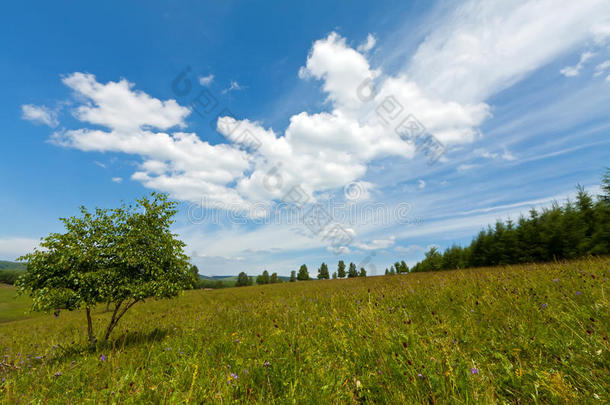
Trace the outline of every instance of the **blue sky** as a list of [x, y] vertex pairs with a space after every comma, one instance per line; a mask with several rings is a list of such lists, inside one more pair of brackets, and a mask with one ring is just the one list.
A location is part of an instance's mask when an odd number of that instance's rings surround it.
[[[7, 5], [1, 15], [3, 96], [0, 100], [3, 152], [0, 161], [0, 259], [11, 260], [33, 248], [41, 236], [61, 229], [58, 218], [76, 214], [78, 205], [112, 207], [154, 190], [167, 192], [181, 203], [175, 227], [202, 274], [258, 274], [265, 268], [285, 275], [305, 262], [313, 272], [325, 260], [333, 270], [338, 259], [364, 264], [377, 274], [398, 259], [414, 265], [429, 245], [465, 244], [484, 226], [573, 195], [577, 182], [594, 192], [610, 155], [610, 5], [605, 1], [587, 0], [576, 3], [549, 0], [488, 2], [475, 0], [464, 2], [310, 2], [302, 6], [291, 2], [106, 2], [96, 5], [67, 2]], [[289, 220], [280, 206], [295, 187], [309, 197], [305, 210], [317, 203], [329, 217], [328, 228]], [[402, 139], [396, 127], [411, 116], [445, 149], [439, 160], [431, 165], [425, 151]], [[339, 243], [326, 232], [334, 225], [347, 237]], [[214, 100], [205, 113], [192, 100]], [[370, 97], [359, 97], [358, 89], [376, 89]], [[189, 80], [190, 91], [176, 92], [173, 83], [183, 90]], [[245, 134], [259, 143], [244, 145]], [[382, 213], [373, 219], [365, 216], [372, 212]]]

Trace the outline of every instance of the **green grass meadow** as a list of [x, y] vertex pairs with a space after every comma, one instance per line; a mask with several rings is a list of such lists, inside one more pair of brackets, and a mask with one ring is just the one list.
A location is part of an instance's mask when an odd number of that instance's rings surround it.
[[30, 300], [26, 297], [18, 294], [16, 289], [11, 286], [4, 284], [0, 284], [0, 323], [12, 321], [41, 315], [39, 314], [29, 312], [31, 305]]
[[[87, 350], [85, 316], [81, 310], [22, 319], [26, 298], [10, 301], [16, 290], [0, 287], [0, 375], [0, 401], [8, 403], [284, 403], [313, 404], [342, 403], [455, 403], [610, 403], [609, 295], [610, 258], [566, 262], [349, 279], [275, 284], [208, 291], [190, 290], [173, 300], [147, 301], [132, 308], [114, 331], [112, 345], [95, 351]], [[111, 315], [100, 306], [94, 315], [98, 332]]]

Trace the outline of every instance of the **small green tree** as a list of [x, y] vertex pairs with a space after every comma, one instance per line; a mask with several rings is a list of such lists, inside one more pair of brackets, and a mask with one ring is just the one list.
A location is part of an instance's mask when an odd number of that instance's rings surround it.
[[400, 264], [400, 273], [408, 273], [409, 271], [409, 270], [408, 266], [404, 260], [402, 260]]
[[191, 273], [191, 288], [195, 289], [200, 287], [200, 280], [199, 271], [196, 265], [192, 265], [190, 269]]
[[337, 276], [340, 278], [344, 278], [346, 277], [346, 273], [345, 268], [346, 270], [346, 266], [343, 260], [340, 260], [338, 263]]
[[390, 269], [389, 274], [391, 275], [395, 275], [396, 273], [394, 266], [393, 264], [391, 267], [390, 265]]
[[332, 279], [337, 279], [337, 272], [333, 272], [332, 275]]
[[291, 271], [290, 277], [289, 281], [292, 282], [296, 282], [296, 271], [292, 270], [294, 271]]
[[237, 278], [236, 284], [235, 284], [237, 287], [246, 286], [249, 284], [249, 279], [246, 273], [244, 272], [240, 272]]
[[281, 281], [281, 279], [279, 279], [277, 273], [275, 272], [270, 276], [270, 280], [269, 282], [273, 284], [274, 283], [282, 282]]
[[354, 263], [350, 263], [348, 272], [347, 277], [350, 278], [358, 277], [358, 273], [356, 265]]
[[390, 274], [388, 268], [386, 268], [385, 271], [385, 275], [389, 275]]
[[362, 267], [360, 270], [359, 277], [366, 277], [367, 274], [365, 268]]
[[107, 342], [111, 333], [125, 313], [137, 303], [149, 298], [168, 298], [176, 296], [181, 290], [192, 284], [193, 274], [183, 250], [185, 245], [170, 230], [177, 204], [168, 200], [165, 194], [153, 193], [149, 196], [137, 200], [135, 206], [123, 206], [112, 210], [98, 208], [92, 213], [81, 207], [81, 217], [61, 218], [67, 232], [51, 234], [42, 240], [39, 249], [19, 259], [27, 263], [27, 269], [17, 283], [21, 291], [31, 296], [33, 300], [33, 309], [47, 311], [61, 309], [73, 310], [79, 308], [85, 308], [89, 344], [93, 346], [98, 342], [93, 329], [92, 310], [99, 303], [112, 303], [114, 307], [111, 318], [103, 336], [103, 343]]
[[317, 278], [320, 279], [329, 279], [329, 273], [328, 266], [323, 262], [320, 267], [318, 271], [318, 275]]
[[309, 275], [307, 267], [304, 263], [300, 268], [297, 276], [297, 280], [301, 281], [305, 281], [309, 280]]

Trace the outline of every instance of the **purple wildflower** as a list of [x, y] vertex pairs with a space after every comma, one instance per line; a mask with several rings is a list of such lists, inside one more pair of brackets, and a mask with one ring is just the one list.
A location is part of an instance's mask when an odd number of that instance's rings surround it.
[[265, 361], [265, 363], [263, 364], [265, 367], [269, 367], [270, 366], [270, 362], [269, 361]]
[[579, 291], [574, 294], [579, 295], [582, 293]]
[[553, 280], [553, 282], [557, 282], [560, 280], [556, 278], [556, 279]]
[[473, 368], [470, 369], [471, 374], [476, 375], [474, 374], [479, 374], [479, 369], [473, 367]]
[[418, 373], [417, 377], [418, 375], [418, 377], [423, 379], [424, 378], [422, 374], [420, 373]]
[[545, 303], [541, 305], [541, 308], [544, 309], [547, 307], [547, 304]]
[[106, 356], [103, 354], [100, 355], [100, 360], [103, 361], [107, 360], [106, 359]]
[[233, 373], [231, 373], [231, 377], [236, 380], [238, 380], [238, 375]]

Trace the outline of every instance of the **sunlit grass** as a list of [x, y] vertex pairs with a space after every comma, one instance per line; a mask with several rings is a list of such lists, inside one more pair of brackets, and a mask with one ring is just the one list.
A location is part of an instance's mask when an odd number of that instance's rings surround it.
[[16, 290], [11, 286], [0, 283], [0, 323], [36, 316], [37, 314], [28, 313], [31, 305], [30, 300], [26, 297], [18, 295]]
[[[93, 353], [87, 350], [83, 312], [62, 312], [58, 318], [48, 315], [0, 325], [0, 347], [4, 356], [0, 397], [9, 402], [47, 401], [80, 403], [86, 400], [110, 402], [266, 402], [326, 403], [385, 402], [397, 403], [564, 402], [609, 402], [610, 385], [608, 333], [610, 322], [607, 292], [610, 258], [563, 263], [350, 279], [291, 283], [207, 291], [190, 291], [172, 301], [152, 301], [136, 305], [116, 329], [112, 346]], [[98, 330], [109, 316], [101, 306], [96, 314]]]

